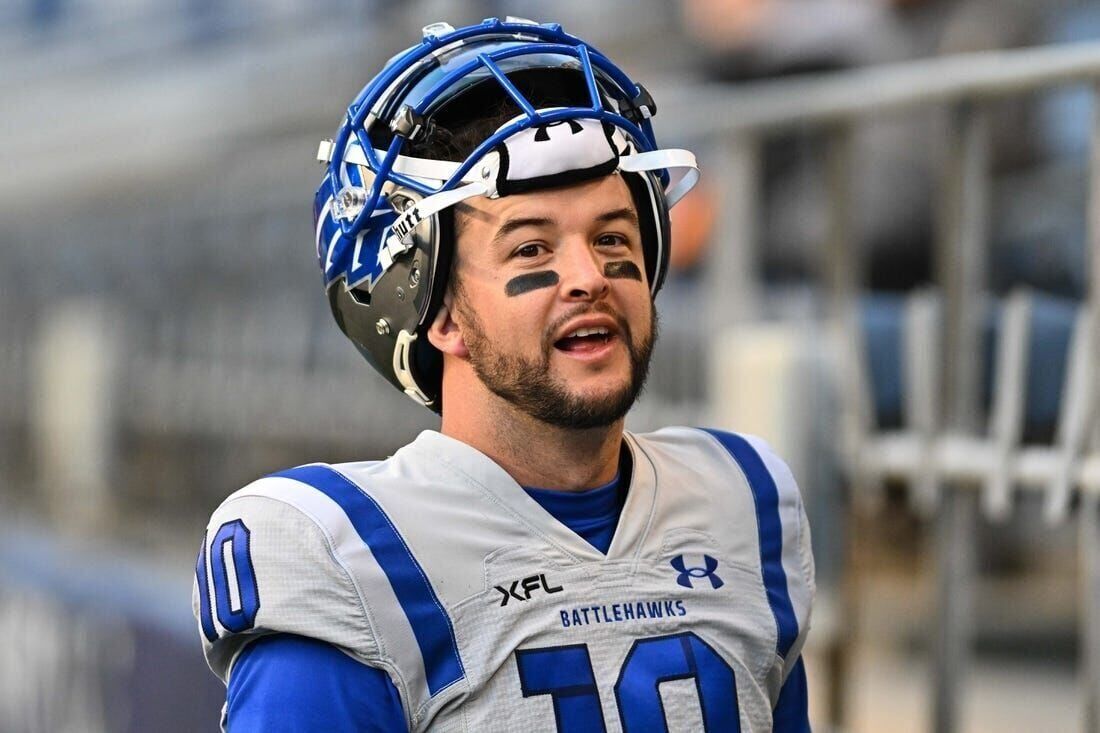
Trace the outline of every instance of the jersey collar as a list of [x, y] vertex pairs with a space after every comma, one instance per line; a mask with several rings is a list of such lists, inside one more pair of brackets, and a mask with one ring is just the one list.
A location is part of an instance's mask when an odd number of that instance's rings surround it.
[[429, 430], [421, 433], [411, 446], [426, 459], [436, 463], [449, 480], [458, 479], [487, 496], [490, 501], [525, 527], [528, 533], [541, 538], [574, 562], [599, 560], [618, 561], [635, 561], [640, 554], [651, 524], [656, 494], [656, 478], [653, 464], [632, 434], [624, 432], [624, 446], [632, 452], [633, 470], [625, 504], [606, 557], [544, 509], [500, 466], [480, 451], [456, 439]]

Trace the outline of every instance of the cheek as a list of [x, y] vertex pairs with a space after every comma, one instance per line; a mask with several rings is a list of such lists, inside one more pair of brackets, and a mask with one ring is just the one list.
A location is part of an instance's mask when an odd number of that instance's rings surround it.
[[482, 332], [496, 347], [506, 350], [512, 350], [518, 345], [541, 340], [546, 322], [545, 298], [540, 297], [540, 292], [531, 292], [518, 296], [506, 295], [504, 280], [493, 279], [479, 284], [467, 292], [467, 308], [472, 309]]
[[548, 321], [548, 310], [540, 306], [541, 299], [533, 294], [518, 298], [507, 298], [498, 303], [496, 311], [503, 322], [503, 327], [509, 338], [516, 343], [524, 343], [534, 340], [541, 340], [543, 333]]
[[653, 322], [656, 317], [655, 307], [647, 288], [642, 297], [631, 301], [631, 323], [633, 340], [639, 341], [647, 337], [651, 329]]

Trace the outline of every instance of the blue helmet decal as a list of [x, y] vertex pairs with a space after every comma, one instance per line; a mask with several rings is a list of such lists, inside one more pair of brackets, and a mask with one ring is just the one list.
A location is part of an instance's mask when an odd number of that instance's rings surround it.
[[[316, 254], [326, 288], [341, 278], [349, 289], [363, 287], [369, 291], [385, 269], [381, 255], [385, 237], [398, 215], [384, 198], [368, 219], [368, 225], [357, 234], [349, 234], [341, 225], [338, 199], [341, 188], [334, 188], [329, 173], [316, 193], [314, 204]], [[359, 179], [359, 173], [350, 168], [352, 181]]]

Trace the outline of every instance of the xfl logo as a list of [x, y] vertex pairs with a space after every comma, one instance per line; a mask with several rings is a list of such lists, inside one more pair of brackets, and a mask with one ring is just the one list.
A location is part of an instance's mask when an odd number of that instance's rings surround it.
[[507, 589], [503, 586], [493, 586], [502, 595], [499, 606], [505, 606], [512, 599], [522, 602], [529, 600], [535, 591], [541, 590], [548, 594], [558, 593], [563, 590], [563, 586], [550, 586], [544, 574], [540, 574], [513, 581]]
[[704, 566], [687, 567], [683, 555], [679, 555], [671, 559], [670, 563], [674, 569], [678, 571], [677, 583], [683, 587], [694, 588], [692, 578], [698, 579], [707, 578], [710, 582], [712, 588], [717, 589], [723, 586], [724, 582], [715, 572], [718, 566], [718, 560], [708, 555], [702, 555]]

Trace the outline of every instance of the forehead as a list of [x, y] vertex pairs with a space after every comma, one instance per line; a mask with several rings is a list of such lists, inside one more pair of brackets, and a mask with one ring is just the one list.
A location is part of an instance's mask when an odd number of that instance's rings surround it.
[[456, 219], [459, 225], [459, 247], [463, 240], [477, 239], [483, 243], [508, 221], [522, 218], [547, 219], [556, 227], [564, 230], [585, 229], [607, 212], [626, 208], [636, 212], [629, 189], [620, 175], [614, 174], [597, 179], [569, 186], [512, 195], [493, 200], [483, 197], [473, 198], [456, 208]]

